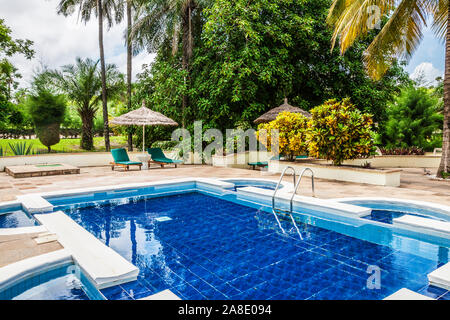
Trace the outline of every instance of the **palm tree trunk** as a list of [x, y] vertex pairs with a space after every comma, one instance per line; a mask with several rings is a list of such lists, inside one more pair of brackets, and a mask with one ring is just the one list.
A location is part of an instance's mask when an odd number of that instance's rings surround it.
[[[186, 74], [184, 81], [187, 88], [190, 82], [189, 72], [190, 60], [192, 56], [193, 51], [192, 32], [192, 23], [191, 19], [193, 6], [193, 4], [190, 0], [183, 13], [182, 20], [182, 44], [183, 48], [182, 57], [182, 67]], [[187, 94], [184, 94], [182, 98], [182, 127], [185, 128], [186, 116], [186, 109], [189, 103], [189, 98]]]
[[[128, 35], [127, 40], [127, 99], [128, 111], [131, 111], [131, 98], [132, 92], [131, 88], [132, 76], [132, 43], [129, 35], [131, 31], [132, 25], [132, 17], [131, 4], [129, 0], [127, 2], [127, 31]], [[131, 126], [128, 130], [128, 147], [129, 151], [133, 151], [133, 146], [132, 139], [133, 135]]]
[[[80, 117], [82, 121], [82, 125], [81, 140], [80, 147], [85, 150], [92, 150], [94, 149], [93, 138], [93, 121], [94, 115], [87, 111], [83, 111], [85, 112], [79, 112]], [[84, 110], [88, 109], [88, 107], [83, 107]]]
[[100, 59], [101, 69], [102, 91], [103, 118], [104, 124], [104, 138], [106, 151], [110, 151], [109, 123], [108, 118], [107, 96], [106, 79], [106, 71], [104, 51], [103, 40], [103, 13], [102, 0], [97, 0], [98, 17], [99, 29], [99, 39]]
[[443, 146], [442, 151], [443, 151], [441, 160], [440, 165], [437, 172], [437, 177], [442, 177], [442, 172], [450, 172], [450, 10], [449, 8], [447, 25], [446, 42], [445, 72], [444, 79], [444, 114], [443, 137]]

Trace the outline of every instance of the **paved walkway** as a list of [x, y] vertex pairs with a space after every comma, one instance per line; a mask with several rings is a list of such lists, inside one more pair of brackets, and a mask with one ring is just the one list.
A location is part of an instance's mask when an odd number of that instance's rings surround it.
[[[70, 189], [97, 186], [115, 185], [136, 182], [154, 181], [190, 177], [206, 177], [229, 178], [241, 177], [252, 178], [264, 178], [278, 181], [279, 174], [269, 174], [265, 172], [241, 169], [218, 168], [209, 166], [182, 166], [178, 168], [167, 168], [163, 169], [153, 168], [149, 170], [139, 171], [132, 170], [128, 172], [120, 171], [111, 171], [111, 167], [101, 167], [81, 168], [81, 173], [76, 175], [55, 176], [28, 178], [12, 178], [4, 173], [0, 173], [0, 201], [14, 200], [16, 196], [21, 194]], [[391, 197], [435, 202], [450, 205], [450, 181], [442, 181], [432, 180], [423, 174], [423, 169], [403, 169], [400, 187], [388, 187], [318, 179], [316, 183], [316, 195], [321, 198], [330, 198], [374, 196]], [[310, 184], [306, 178], [298, 193], [308, 195], [310, 191]], [[285, 181], [292, 181], [287, 176]]]

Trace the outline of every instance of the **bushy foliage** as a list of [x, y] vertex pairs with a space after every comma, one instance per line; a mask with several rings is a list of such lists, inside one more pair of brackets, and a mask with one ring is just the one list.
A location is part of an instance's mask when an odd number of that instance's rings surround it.
[[382, 155], [424, 155], [425, 152], [422, 148], [414, 147], [400, 148], [402, 147], [398, 148], [380, 148], [380, 151]]
[[309, 125], [309, 140], [308, 147], [310, 155], [317, 158], [321, 158], [333, 161], [333, 165], [340, 165], [346, 160], [367, 157], [374, 151], [373, 134], [372, 127], [373, 121], [371, 115], [360, 111], [347, 99], [340, 101], [334, 99], [327, 101], [322, 105], [316, 107], [311, 110], [312, 118]]
[[264, 144], [269, 151], [276, 151], [271, 149], [273, 139], [276, 139], [276, 135], [274, 131], [277, 130], [279, 139], [279, 154], [283, 155], [289, 160], [293, 160], [297, 156], [306, 153], [307, 149], [307, 138], [308, 120], [304, 115], [297, 113], [281, 112], [274, 121], [267, 123], [261, 124], [258, 126], [257, 137], [260, 142]]
[[440, 106], [439, 99], [429, 89], [423, 88], [417, 88], [412, 86], [403, 90], [393, 103], [389, 105], [387, 111], [388, 119], [382, 129], [382, 142], [388, 148], [405, 148], [415, 146], [431, 152], [434, 148], [442, 146], [442, 137], [443, 115], [438, 112]]
[[66, 108], [66, 101], [64, 95], [56, 95], [47, 90], [40, 90], [35, 94], [30, 95], [27, 102], [29, 112], [35, 125], [36, 133], [42, 144], [48, 147], [48, 151], [50, 152], [51, 146], [58, 143], [60, 139], [60, 130], [59, 132], [60, 125], [64, 119]]

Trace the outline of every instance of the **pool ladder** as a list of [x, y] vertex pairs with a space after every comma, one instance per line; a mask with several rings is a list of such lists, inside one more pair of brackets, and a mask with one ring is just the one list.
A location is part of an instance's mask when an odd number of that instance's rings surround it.
[[[293, 200], [296, 194], [297, 194], [297, 190], [304, 175], [306, 171], [311, 171], [312, 192], [312, 196], [315, 197], [314, 174], [313, 170], [311, 168], [307, 168], [303, 169], [299, 176], [298, 181], [296, 181], [296, 174], [295, 169], [291, 166], [287, 166], [283, 171], [272, 196], [272, 211], [279, 226], [281, 230], [285, 233], [283, 228], [278, 217], [278, 214], [288, 214], [290, 217], [295, 227], [297, 232], [300, 236], [302, 238], [301, 234], [295, 221], [292, 215], [293, 209]], [[289, 211], [284, 210], [276, 208], [275, 203], [276, 195], [277, 193], [283, 178], [288, 170], [292, 170], [294, 186], [295, 186], [293, 193], [290, 200]]]

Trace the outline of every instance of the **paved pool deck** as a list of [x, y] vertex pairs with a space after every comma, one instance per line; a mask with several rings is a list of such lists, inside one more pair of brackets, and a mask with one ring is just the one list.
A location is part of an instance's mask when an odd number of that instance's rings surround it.
[[[17, 196], [29, 193], [36, 193], [60, 190], [67, 190], [86, 187], [115, 185], [138, 182], [155, 181], [192, 177], [225, 178], [263, 178], [277, 181], [280, 174], [270, 174], [264, 171], [239, 169], [222, 168], [198, 165], [187, 165], [176, 168], [167, 167], [163, 169], [153, 167], [149, 170], [140, 171], [131, 169], [127, 173], [120, 169], [112, 172], [110, 166], [81, 168], [80, 174], [72, 175], [23, 178], [13, 178], [1, 171], [0, 176], [0, 202], [15, 200]], [[433, 180], [423, 174], [423, 169], [407, 168], [402, 170], [400, 187], [388, 187], [320, 179], [316, 179], [316, 196], [323, 199], [349, 197], [387, 197], [434, 202], [450, 206], [450, 181]], [[311, 190], [309, 178], [305, 178], [299, 189], [299, 194], [309, 195]], [[285, 177], [285, 181], [292, 181], [292, 177]]]

